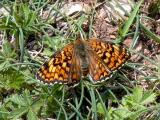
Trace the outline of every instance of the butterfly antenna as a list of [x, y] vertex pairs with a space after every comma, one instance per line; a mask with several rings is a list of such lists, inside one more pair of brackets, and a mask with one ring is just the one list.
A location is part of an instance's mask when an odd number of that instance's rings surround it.
[[83, 40], [84, 40], [84, 38], [82, 32], [80, 32], [80, 39]]

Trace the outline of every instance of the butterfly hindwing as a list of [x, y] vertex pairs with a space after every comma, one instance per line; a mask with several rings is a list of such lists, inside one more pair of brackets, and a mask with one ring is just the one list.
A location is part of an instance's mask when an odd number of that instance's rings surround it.
[[82, 73], [81, 68], [80, 58], [78, 54], [77, 54], [75, 49], [77, 48], [75, 48], [73, 52], [72, 63], [70, 74], [70, 80], [68, 82], [69, 85], [73, 85], [78, 84], [81, 78]]
[[109, 78], [112, 72], [106, 67], [99, 57], [97, 57], [96, 53], [94, 51], [90, 50], [88, 50], [88, 54], [89, 66], [89, 76], [91, 80], [95, 83], [103, 81]]

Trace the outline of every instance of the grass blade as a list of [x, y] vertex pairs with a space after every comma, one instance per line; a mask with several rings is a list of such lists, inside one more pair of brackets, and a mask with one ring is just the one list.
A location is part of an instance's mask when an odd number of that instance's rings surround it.
[[142, 24], [140, 24], [140, 26], [144, 32], [145, 32], [148, 37], [159, 43], [160, 43], [160, 36], [156, 35], [153, 33]]

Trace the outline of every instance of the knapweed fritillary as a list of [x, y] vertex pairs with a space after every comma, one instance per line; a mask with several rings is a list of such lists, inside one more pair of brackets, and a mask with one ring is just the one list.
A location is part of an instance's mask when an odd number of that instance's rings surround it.
[[86, 76], [88, 75], [91, 80], [95, 83], [100, 82], [109, 78], [115, 70], [119, 69], [125, 62], [129, 59], [130, 55], [126, 49], [122, 46], [115, 45], [115, 44], [97, 39], [90, 39], [85, 41], [85, 40], [78, 39], [73, 43], [71, 43], [67, 45], [61, 50], [57, 52], [53, 55], [49, 61], [45, 62], [39, 70], [36, 75], [37, 78], [45, 83], [51, 84], [54, 83], [61, 83], [71, 85], [73, 85], [77, 83], [81, 80], [82, 76]]

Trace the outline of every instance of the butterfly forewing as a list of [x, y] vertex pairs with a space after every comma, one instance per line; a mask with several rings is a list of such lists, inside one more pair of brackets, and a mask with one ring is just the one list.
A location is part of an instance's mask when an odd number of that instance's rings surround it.
[[102, 61], [103, 62], [104, 62], [106, 67], [110, 70], [113, 71], [119, 69], [126, 61], [127, 60], [128, 60], [130, 56], [126, 49], [122, 46], [115, 45], [111, 43], [95, 39], [91, 39], [93, 40], [89, 40], [88, 43], [91, 49], [96, 52], [98, 58], [99, 57]]
[[54, 54], [49, 61], [44, 63], [37, 73], [37, 78], [45, 83], [49, 83], [47, 84], [54, 83], [60, 83], [69, 84], [67, 85], [73, 84], [79, 82], [80, 78], [80, 74], [77, 72], [78, 66], [79, 68], [79, 63], [77, 59], [75, 59], [74, 54], [74, 44], [70, 44], [66, 46], [62, 49], [62, 50]]

